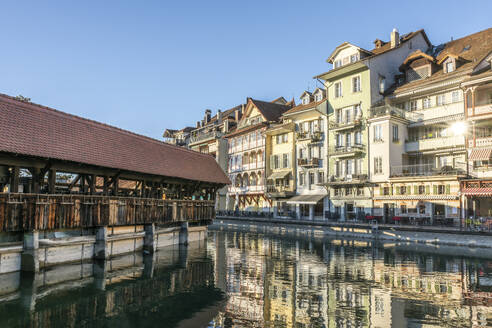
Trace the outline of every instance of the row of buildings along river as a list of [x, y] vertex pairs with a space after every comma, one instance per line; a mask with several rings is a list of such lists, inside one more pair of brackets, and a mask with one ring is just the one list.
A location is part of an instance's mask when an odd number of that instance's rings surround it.
[[163, 132], [167, 141], [213, 155], [230, 178], [233, 184], [218, 191], [217, 206], [218, 210], [271, 212], [276, 216], [292, 216], [309, 219], [353, 219], [371, 217], [387, 221], [412, 219], [432, 223], [440, 221], [457, 224], [462, 218], [492, 217], [492, 28], [438, 45], [432, 44], [424, 30], [401, 34], [394, 28], [387, 42], [376, 38], [373, 49], [367, 50], [347, 41], [338, 45], [326, 60], [332, 66], [330, 70], [314, 77], [320, 83], [317, 89], [303, 92], [298, 103], [281, 98], [269, 101], [247, 98], [245, 103], [213, 115], [211, 110], [205, 110], [205, 117], [193, 127]]

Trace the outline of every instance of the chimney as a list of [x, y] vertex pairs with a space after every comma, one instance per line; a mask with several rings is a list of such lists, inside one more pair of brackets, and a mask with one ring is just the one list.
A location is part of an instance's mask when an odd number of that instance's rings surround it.
[[229, 132], [229, 120], [230, 119], [226, 118], [223, 123], [223, 133], [226, 134]]
[[210, 122], [211, 118], [211, 111], [210, 109], [206, 109], [205, 112], [204, 123], [206, 124]]
[[391, 33], [391, 48], [395, 48], [395, 47], [399, 46], [400, 42], [400, 39], [398, 30], [395, 27]]
[[200, 128], [200, 121], [197, 121], [196, 124], [196, 128]]
[[222, 117], [222, 113], [220, 109], [218, 109], [216, 116], [218, 122], [220, 122], [220, 121]]
[[235, 112], [235, 121], [238, 122], [239, 122], [240, 118], [241, 120], [241, 115], [242, 113], [241, 109], [236, 109]]
[[383, 44], [382, 40], [378, 39], [377, 38], [374, 42], [375, 47], [376, 49], [381, 47]]

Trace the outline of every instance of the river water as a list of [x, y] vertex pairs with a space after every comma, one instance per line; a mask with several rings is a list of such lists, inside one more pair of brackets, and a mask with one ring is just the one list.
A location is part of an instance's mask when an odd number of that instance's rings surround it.
[[18, 273], [0, 275], [0, 327], [289, 327], [469, 327], [492, 326], [492, 259], [483, 258], [479, 249], [456, 257], [456, 251], [447, 248], [409, 245], [382, 244], [370, 241], [328, 239], [307, 234], [298, 236], [284, 236], [233, 229], [224, 226], [211, 228], [206, 241], [191, 244], [187, 247], [177, 246], [162, 250], [153, 255], [134, 253], [103, 262], [74, 263], [46, 269], [36, 275], [28, 276]]

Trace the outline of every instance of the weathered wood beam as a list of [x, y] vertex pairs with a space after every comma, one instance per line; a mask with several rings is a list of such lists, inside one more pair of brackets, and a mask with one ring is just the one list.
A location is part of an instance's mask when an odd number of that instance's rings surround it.
[[48, 172], [48, 193], [51, 194], [55, 194], [56, 190], [56, 170], [52, 169], [51, 168]]
[[20, 168], [19, 166], [15, 166], [13, 167], [12, 167], [10, 179], [10, 191], [15, 193], [19, 192], [19, 182]]
[[70, 183], [68, 187], [68, 190], [70, 193], [73, 188], [79, 181], [81, 177], [80, 173], [79, 176], [78, 174], [74, 180]]

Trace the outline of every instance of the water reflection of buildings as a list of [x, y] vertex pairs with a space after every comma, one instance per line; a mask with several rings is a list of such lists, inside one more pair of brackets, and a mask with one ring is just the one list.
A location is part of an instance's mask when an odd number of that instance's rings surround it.
[[[154, 326], [156, 322], [164, 322], [170, 325], [176, 325], [187, 316], [193, 322], [193, 314], [211, 305], [215, 301], [220, 302], [223, 297], [222, 293], [213, 286], [213, 262], [207, 258], [205, 242], [198, 242], [186, 247], [170, 247], [151, 255], [146, 256], [136, 253], [129, 254], [98, 263], [76, 263], [48, 268], [33, 276], [25, 277], [18, 272], [0, 275], [0, 327], [147, 327]], [[212, 316], [203, 322], [193, 324], [202, 325], [210, 321]]]
[[492, 325], [492, 314], [491, 293], [492, 262], [406, 251], [392, 247], [372, 247], [371, 243], [361, 242], [334, 241], [318, 242], [284, 240], [237, 232], [233, 233], [219, 233], [209, 240], [209, 248], [223, 253], [216, 256], [216, 269], [223, 265], [227, 270], [216, 271], [216, 285], [223, 281], [229, 297], [225, 310], [213, 321], [217, 327], [344, 327], [474, 327]]

